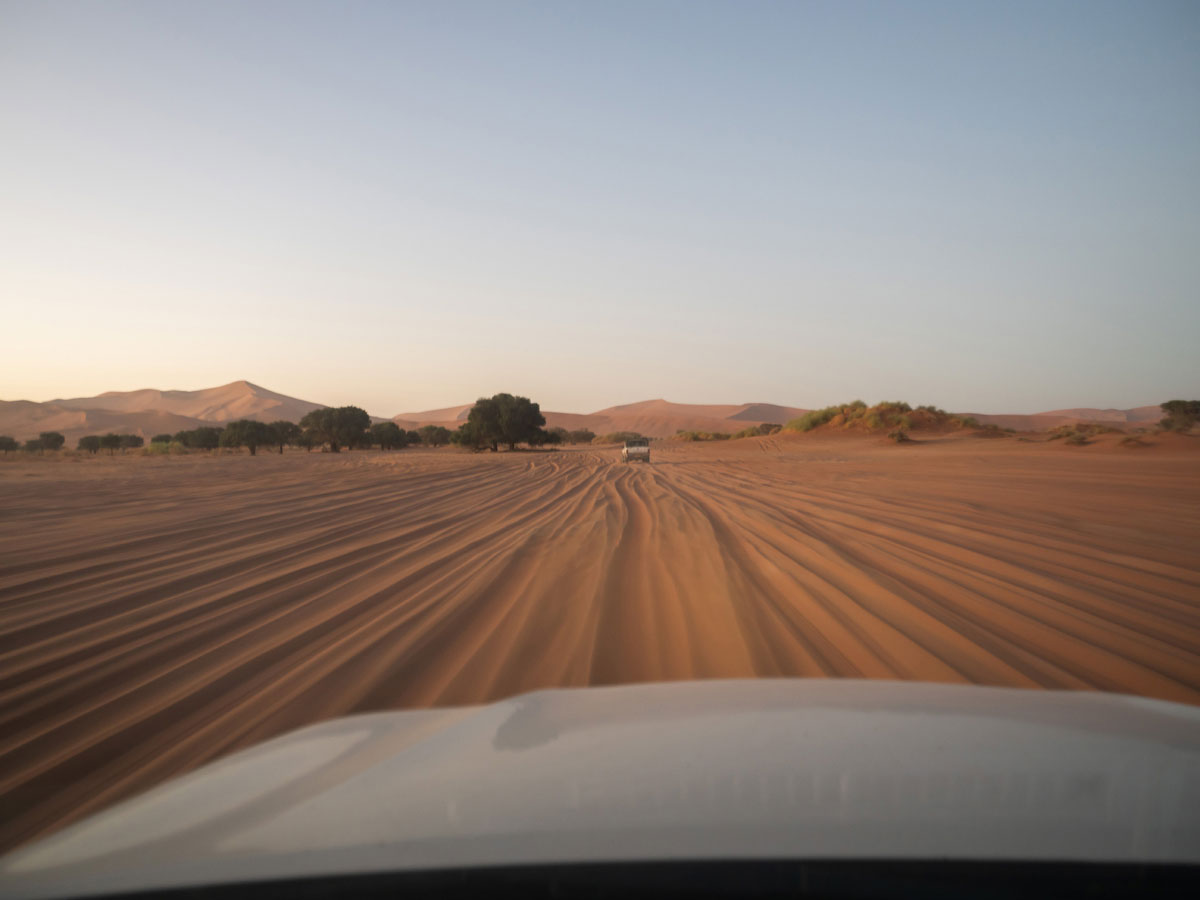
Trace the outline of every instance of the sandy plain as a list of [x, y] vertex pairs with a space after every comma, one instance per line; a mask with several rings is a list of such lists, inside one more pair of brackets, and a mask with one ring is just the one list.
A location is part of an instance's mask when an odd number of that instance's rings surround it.
[[709, 444], [656, 443], [652, 465], [620, 465], [614, 448], [471, 455], [451, 450], [25, 460], [0, 461], [0, 847], [11, 847], [225, 753], [320, 719], [368, 710], [485, 702], [536, 688], [699, 677], [822, 676], [912, 679], [1123, 692], [1200, 703], [1200, 438], [1165, 436], [1144, 447], [1123, 446], [1110, 434], [1085, 447], [954, 435], [897, 446], [872, 436], [812, 434]]

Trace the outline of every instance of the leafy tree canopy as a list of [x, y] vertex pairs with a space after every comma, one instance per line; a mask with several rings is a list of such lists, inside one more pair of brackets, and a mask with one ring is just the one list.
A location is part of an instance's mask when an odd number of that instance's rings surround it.
[[0, 450], [7, 454], [12, 451], [19, 449], [19, 444], [12, 436], [0, 436]]
[[431, 425], [427, 425], [418, 429], [419, 438], [421, 442], [429, 446], [444, 446], [450, 442], [451, 436], [450, 430], [442, 426]]
[[300, 423], [302, 427], [311, 432], [316, 441], [329, 444], [331, 452], [338, 452], [343, 445], [353, 447], [359, 444], [371, 424], [369, 415], [360, 408], [352, 406], [335, 408], [324, 408], [312, 411], [304, 416]]
[[172, 440], [172, 434], [163, 433], [163, 434], [154, 435], [151, 439], [151, 443], [170, 443]]
[[495, 451], [500, 443], [507, 444], [511, 450], [519, 443], [536, 440], [545, 421], [538, 404], [525, 397], [502, 393], [488, 398], [480, 398], [469, 412], [466, 425], [470, 426], [469, 433], [473, 440], [484, 444]]
[[45, 448], [40, 439], [30, 439], [25, 442], [22, 449], [27, 452], [34, 452], [41, 453]]
[[111, 457], [114, 450], [120, 448], [122, 444], [122, 435], [110, 432], [100, 436], [100, 446], [104, 449], [108, 449]]
[[131, 434], [126, 434], [121, 436], [121, 445], [122, 449], [135, 449], [144, 446], [144, 438], [139, 435]]
[[373, 424], [370, 431], [376, 443], [385, 451], [404, 447], [407, 442], [407, 433], [392, 421]]
[[243, 419], [227, 423], [220, 436], [220, 446], [233, 447], [245, 446], [249, 449], [250, 455], [255, 456], [258, 445], [271, 445], [275, 440], [275, 431], [269, 424], [253, 420]]
[[77, 449], [88, 452], [94, 455], [101, 449], [101, 438], [97, 435], [89, 435], [78, 438]]
[[1187, 431], [1200, 420], [1200, 401], [1173, 400], [1162, 403], [1160, 407], [1165, 415], [1160, 424], [1164, 429], [1176, 431]]
[[38, 438], [45, 450], [56, 450], [61, 449], [65, 442], [65, 437], [60, 433], [55, 431], [41, 432]]
[[290, 445], [294, 446], [298, 445], [302, 434], [302, 429], [294, 423], [283, 419], [270, 423], [269, 427], [272, 433], [272, 439], [271, 443], [277, 446], [281, 455], [285, 446]]

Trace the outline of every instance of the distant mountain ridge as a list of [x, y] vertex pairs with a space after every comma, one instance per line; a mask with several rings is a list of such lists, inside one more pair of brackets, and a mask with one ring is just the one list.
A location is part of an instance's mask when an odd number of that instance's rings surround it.
[[[298, 422], [305, 414], [324, 405], [288, 396], [242, 380], [221, 386], [193, 391], [147, 389], [49, 401], [0, 401], [0, 433], [24, 440], [48, 430], [63, 432], [72, 447], [79, 436], [110, 431], [139, 434], [144, 437], [247, 418], [263, 421], [285, 420]], [[783, 424], [806, 413], [805, 409], [760, 402], [739, 404], [683, 404], [659, 398], [614, 406], [586, 414], [542, 410], [549, 426], [572, 430], [587, 428], [598, 434], [632, 430], [651, 437], [667, 437], [681, 430], [734, 432], [755, 424]], [[975, 414], [981, 423], [1036, 432], [1079, 422], [1100, 422], [1118, 426], [1155, 424], [1162, 415], [1158, 405], [1125, 409], [1074, 408], [1027, 415]], [[432, 423], [453, 429], [466, 420], [473, 403], [398, 415], [391, 419], [408, 430]]]

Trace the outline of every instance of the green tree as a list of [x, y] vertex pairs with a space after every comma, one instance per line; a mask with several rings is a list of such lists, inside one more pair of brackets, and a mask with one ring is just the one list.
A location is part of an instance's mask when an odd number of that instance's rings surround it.
[[394, 449], [403, 448], [406, 444], [407, 433], [393, 422], [388, 421], [372, 425], [370, 431], [375, 441], [383, 451], [388, 451]]
[[40, 453], [45, 449], [44, 445], [40, 439], [30, 439], [25, 442], [22, 449], [26, 452], [35, 453]]
[[444, 446], [450, 442], [451, 434], [450, 430], [442, 426], [432, 425], [428, 425], [420, 427], [417, 432], [422, 443], [428, 446]]
[[77, 449], [88, 452], [94, 455], [101, 449], [101, 438], [97, 435], [89, 435], [78, 438]]
[[501, 393], [489, 398], [480, 398], [469, 412], [466, 424], [472, 426], [472, 434], [483, 440], [494, 452], [500, 443], [507, 444], [511, 450], [515, 450], [517, 444], [535, 439], [546, 422], [538, 404], [524, 397]]
[[101, 448], [109, 450], [111, 457], [115, 449], [121, 448], [122, 440], [122, 435], [110, 432], [103, 435], [99, 438]]
[[126, 449], [136, 449], [144, 446], [144, 438], [138, 435], [130, 434], [121, 435], [121, 447], [123, 451]]
[[214, 427], [204, 426], [195, 429], [182, 431], [175, 434], [174, 439], [185, 447], [192, 449], [200, 449], [209, 450], [216, 449], [220, 444], [222, 430]]
[[61, 433], [54, 431], [40, 432], [39, 439], [45, 449], [53, 451], [61, 449], [65, 442], [65, 437]]
[[1164, 414], [1164, 418], [1159, 422], [1160, 426], [1166, 430], [1182, 432], [1190, 430], [1200, 419], [1200, 401], [1173, 400], [1162, 403], [1160, 407]]
[[550, 429], [539, 429], [536, 433], [528, 439], [528, 443], [533, 447], [538, 447], [552, 445], [557, 445], [562, 443], [562, 435], [558, 430]]
[[352, 406], [335, 408], [324, 408], [312, 411], [304, 416], [300, 423], [303, 428], [310, 431], [316, 441], [329, 444], [331, 452], [339, 452], [342, 445], [352, 447], [358, 444], [371, 423], [369, 415], [360, 408]]
[[574, 444], [589, 444], [593, 442], [596, 437], [595, 433], [588, 429], [573, 430], [568, 433], [567, 442]]
[[227, 423], [220, 436], [220, 445], [226, 447], [237, 447], [244, 446], [248, 448], [251, 456], [255, 456], [258, 445], [271, 445], [275, 439], [274, 430], [268, 424], [253, 420], [243, 419]]
[[19, 444], [12, 436], [0, 436], [0, 451], [3, 451], [6, 455], [10, 452], [19, 449]]
[[164, 443], [169, 444], [172, 440], [172, 435], [165, 433], [161, 434], [155, 435], [151, 438], [151, 443]]
[[302, 433], [299, 426], [291, 421], [279, 420], [269, 424], [272, 434], [272, 443], [278, 446], [280, 455], [284, 452], [284, 447], [288, 445], [297, 446]]

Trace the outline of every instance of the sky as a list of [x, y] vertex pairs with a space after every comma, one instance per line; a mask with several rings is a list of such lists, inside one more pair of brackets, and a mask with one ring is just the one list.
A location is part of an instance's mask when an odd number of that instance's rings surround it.
[[243, 379], [316, 403], [361, 405], [377, 416], [457, 404], [504, 390], [532, 397], [546, 409], [581, 412], [656, 397], [699, 403], [773, 402], [803, 407], [885, 398], [975, 412], [1031, 412], [1075, 406], [1129, 407], [1200, 394], [1200, 4], [1189, 2], [555, 2], [0, 2], [0, 399], [44, 400], [150, 387], [194, 390]]

